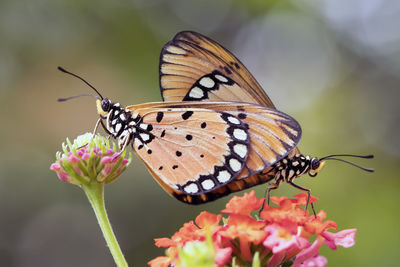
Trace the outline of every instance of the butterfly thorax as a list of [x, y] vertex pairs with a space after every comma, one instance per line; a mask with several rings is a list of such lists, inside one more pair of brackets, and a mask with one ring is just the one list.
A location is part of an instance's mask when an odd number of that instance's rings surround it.
[[276, 184], [278, 185], [283, 182], [291, 183], [294, 179], [299, 177], [313, 169], [312, 163], [319, 159], [313, 158], [312, 159], [308, 156], [305, 156], [301, 154], [297, 154], [292, 156], [290, 155], [277, 162], [272, 169], [275, 171], [274, 178]]
[[142, 146], [150, 142], [154, 139], [154, 135], [151, 132], [153, 128], [152, 125], [143, 123], [142, 118], [139, 114], [132, 111], [123, 107], [118, 103], [113, 103], [107, 99], [103, 99], [101, 102], [101, 108], [99, 112], [101, 118], [106, 120], [105, 126], [110, 135], [118, 140], [118, 144], [120, 149], [124, 148], [133, 140], [140, 142]]

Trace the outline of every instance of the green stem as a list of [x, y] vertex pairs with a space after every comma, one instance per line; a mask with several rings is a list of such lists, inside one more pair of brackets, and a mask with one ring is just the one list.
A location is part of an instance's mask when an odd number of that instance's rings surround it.
[[113, 231], [107, 215], [104, 203], [104, 183], [100, 183], [96, 181], [93, 181], [86, 185], [81, 185], [86, 194], [91, 204], [96, 216], [98, 222], [104, 237], [113, 257], [115, 262], [118, 267], [127, 267], [128, 265], [124, 257]]

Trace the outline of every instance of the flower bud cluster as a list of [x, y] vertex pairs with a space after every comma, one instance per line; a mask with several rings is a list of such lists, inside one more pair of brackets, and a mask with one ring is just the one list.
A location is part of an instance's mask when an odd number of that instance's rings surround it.
[[121, 152], [117, 152], [116, 146], [113, 142], [112, 147], [109, 140], [99, 135], [92, 135], [90, 132], [79, 136], [71, 143], [67, 137], [66, 142], [62, 144], [62, 152], [56, 152], [56, 162], [50, 165], [50, 169], [56, 172], [60, 180], [77, 185], [88, 184], [92, 181], [96, 180], [98, 182], [107, 184], [115, 180], [127, 167], [131, 161], [131, 153], [128, 159], [125, 159], [126, 151]]

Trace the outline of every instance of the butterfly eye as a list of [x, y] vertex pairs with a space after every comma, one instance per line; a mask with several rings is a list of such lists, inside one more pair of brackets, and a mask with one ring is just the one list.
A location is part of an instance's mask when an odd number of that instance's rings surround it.
[[111, 103], [109, 99], [106, 98], [102, 100], [101, 103], [101, 107], [103, 111], [107, 112], [109, 111], [111, 107]]
[[311, 169], [313, 170], [317, 170], [319, 168], [320, 164], [320, 162], [318, 158], [313, 158], [311, 162]]

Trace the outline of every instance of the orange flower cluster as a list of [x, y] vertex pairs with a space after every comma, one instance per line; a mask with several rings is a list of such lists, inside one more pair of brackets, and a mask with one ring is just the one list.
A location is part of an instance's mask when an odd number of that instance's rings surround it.
[[[214, 267], [231, 266], [234, 260], [236, 266], [247, 266], [251, 263], [256, 252], [260, 262], [260, 266], [272, 267], [281, 265], [285, 262], [285, 266], [325, 266], [327, 262], [326, 258], [319, 255], [319, 250], [322, 244], [328, 245], [331, 249], [335, 249], [339, 246], [348, 247], [354, 245], [356, 228], [333, 233], [326, 230], [337, 228], [335, 221], [325, 220], [327, 214], [321, 210], [316, 216], [311, 215], [300, 206], [306, 205], [307, 197], [306, 193], [297, 194], [293, 200], [285, 197], [271, 197], [272, 202], [278, 206], [267, 206], [260, 214], [261, 218], [254, 218], [251, 213], [258, 210], [264, 202], [264, 198], [258, 199], [253, 190], [249, 193], [245, 193], [242, 197], [234, 196], [221, 212], [229, 215], [227, 219], [222, 220], [222, 214], [217, 215], [206, 212], [200, 213], [195, 220], [184, 224], [182, 228], [170, 238], [160, 238], [155, 240], [156, 247], [167, 247], [166, 256], [155, 258], [148, 263], [153, 267], [179, 266], [179, 249], [183, 248], [186, 243], [194, 241], [206, 241], [207, 235], [211, 236], [214, 250]], [[316, 198], [312, 197], [310, 202], [316, 202]]]

